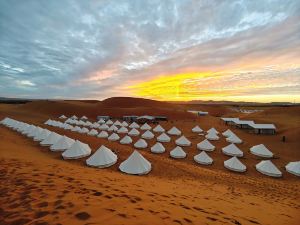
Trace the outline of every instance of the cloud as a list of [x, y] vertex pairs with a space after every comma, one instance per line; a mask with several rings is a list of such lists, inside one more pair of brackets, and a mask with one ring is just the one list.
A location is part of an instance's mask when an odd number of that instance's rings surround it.
[[[206, 1], [187, 0], [153, 1], [133, 1], [129, 0], [113, 1], [104, 0], [83, 2], [78, 0], [29, 1], [23, 2], [15, 0], [2, 0], [0, 4], [0, 81], [1, 87], [0, 96], [23, 96], [51, 98], [57, 96], [65, 96], [65, 98], [92, 98], [101, 99], [112, 96], [135, 95], [136, 91], [128, 87], [154, 80], [163, 75], [170, 76], [185, 73], [210, 72], [213, 77], [204, 79], [208, 91], [228, 90], [226, 96], [238, 94], [248, 95], [246, 88], [248, 82], [262, 83], [270, 80], [272, 84], [280, 84], [276, 91], [288, 92], [290, 84], [286, 76], [293, 80], [295, 86], [300, 84], [298, 71], [300, 66], [299, 57], [300, 36], [299, 0], [287, 0], [284, 5], [280, 0], [254, 1], [250, 0]], [[197, 80], [190, 87], [190, 95], [194, 98], [201, 98], [202, 92], [198, 90]], [[275, 88], [266, 86], [257, 91], [266, 94], [273, 94]], [[245, 87], [244, 91], [238, 91], [240, 86]], [[214, 74], [218, 74], [217, 80]]]

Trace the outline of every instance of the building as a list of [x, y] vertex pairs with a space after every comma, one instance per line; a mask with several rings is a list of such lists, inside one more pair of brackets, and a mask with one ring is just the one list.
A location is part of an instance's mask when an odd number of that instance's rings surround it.
[[102, 119], [105, 121], [107, 121], [112, 118], [109, 116], [97, 116], [97, 119], [98, 121]]
[[123, 121], [132, 122], [137, 121], [135, 120], [139, 117], [138, 116], [132, 115], [128, 116], [124, 116], [122, 117]]
[[252, 127], [251, 128], [254, 133], [259, 134], [275, 134], [276, 132], [276, 126], [273, 124], [254, 124], [250, 126]]
[[236, 120], [232, 122], [234, 123], [236, 127], [243, 129], [253, 129], [253, 127], [251, 127], [255, 124], [254, 121], [250, 120]]

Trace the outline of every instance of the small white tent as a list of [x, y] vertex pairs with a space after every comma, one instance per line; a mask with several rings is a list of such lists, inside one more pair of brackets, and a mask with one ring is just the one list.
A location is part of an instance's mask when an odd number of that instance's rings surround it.
[[177, 136], [181, 135], [181, 131], [177, 128], [175, 126], [173, 127], [169, 130], [168, 131], [167, 133], [170, 135], [177, 135]]
[[58, 118], [61, 119], [65, 119], [68, 118], [64, 115], [62, 115]]
[[52, 132], [47, 138], [40, 142], [40, 145], [43, 146], [50, 146], [56, 143], [62, 136], [54, 132]]
[[232, 143], [233, 144], [227, 145], [228, 146], [222, 148], [222, 152], [226, 155], [230, 156], [243, 157], [243, 153], [236, 145]]
[[63, 151], [69, 148], [74, 144], [75, 140], [70, 138], [66, 136], [62, 136], [57, 142], [50, 147], [50, 150], [53, 151]]
[[144, 133], [143, 133], [141, 137], [145, 139], [150, 139], [154, 138], [154, 134], [149, 130], [148, 130]]
[[99, 123], [95, 122], [94, 122], [91, 127], [92, 128], [99, 128], [100, 127]]
[[93, 155], [86, 160], [86, 164], [89, 166], [101, 168], [106, 168], [111, 166], [115, 164], [116, 163], [118, 158], [116, 154], [115, 154], [108, 148], [103, 145], [93, 154]]
[[107, 125], [112, 125], [113, 123], [113, 121], [111, 120], [109, 120], [107, 121], [106, 122]]
[[204, 131], [197, 125], [197, 127], [196, 125], [193, 129], [192, 127], [192, 132], [195, 133], [200, 133]]
[[94, 129], [91, 129], [87, 134], [91, 136], [96, 136], [98, 133], [98, 131]]
[[103, 124], [101, 125], [100, 125], [99, 129], [101, 130], [105, 130], [105, 131], [109, 129], [109, 126], [107, 124]]
[[119, 169], [123, 172], [129, 174], [137, 175], [141, 175], [149, 173], [151, 170], [151, 163], [141, 155], [138, 151], [134, 150], [134, 152], [124, 161], [120, 164]]
[[171, 140], [171, 139], [167, 134], [163, 133], [161, 135], [157, 137], [157, 141], [162, 142], [170, 142]]
[[136, 129], [134, 128], [132, 129], [128, 132], [129, 137], [130, 136], [137, 136], [141, 133]]
[[229, 129], [226, 130], [226, 131], [221, 134], [225, 137], [230, 137], [232, 135], [236, 135]]
[[135, 122], [134, 122], [130, 124], [129, 127], [130, 128], [139, 128], [140, 126]]
[[128, 127], [128, 123], [125, 121], [123, 121], [121, 125], [125, 127]]
[[256, 165], [256, 170], [265, 175], [275, 177], [280, 177], [282, 176], [282, 172], [269, 160], [264, 160], [262, 161]]
[[146, 123], [144, 124], [139, 128], [142, 130], [151, 130], [151, 126], [150, 126]]
[[114, 122], [115, 127], [116, 126], [122, 126], [121, 122], [117, 120]]
[[238, 144], [242, 143], [242, 141], [239, 137], [235, 135], [232, 135], [227, 138], [226, 139], [227, 142], [231, 143]]
[[78, 132], [80, 133], [82, 133], [86, 134], [90, 131], [85, 127], [84, 126], [81, 130], [81, 131]]
[[121, 129], [118, 129], [117, 133], [123, 134], [128, 133], [128, 129], [126, 127], [122, 126], [122, 127], [119, 128]]
[[194, 156], [194, 161], [195, 161], [200, 164], [205, 165], [211, 165], [213, 163], [213, 159], [204, 151], [200, 151], [202, 152]]
[[234, 157], [231, 158], [225, 161], [224, 162], [224, 167], [230, 170], [237, 172], [244, 172], [246, 171], [246, 167], [238, 158], [234, 156]]
[[77, 159], [85, 157], [90, 155], [91, 154], [91, 150], [89, 146], [88, 145], [81, 142], [77, 140], [72, 144], [72, 146], [62, 153], [62, 157], [65, 159]]
[[182, 136], [175, 141], [175, 143], [179, 146], [191, 146], [191, 143], [184, 135]]
[[300, 161], [295, 161], [297, 162], [292, 162], [288, 163], [285, 167], [287, 172], [288, 172], [297, 176], [300, 176]]
[[121, 144], [131, 144], [133, 142], [130, 136], [127, 135], [123, 137], [120, 141]]
[[79, 119], [84, 120], [86, 120], [89, 119], [85, 116], [83, 116]]
[[158, 124], [153, 130], [155, 132], [160, 133], [165, 132], [165, 130], [162, 126]]
[[108, 138], [109, 141], [116, 141], [120, 139], [119, 135], [115, 133], [112, 133]]
[[101, 118], [102, 119], [98, 120], [99, 125], [100, 124], [104, 124], [105, 122], [106, 121]]
[[109, 136], [107, 132], [105, 131], [101, 131], [97, 136], [97, 137], [102, 138], [107, 138]]
[[197, 148], [200, 150], [209, 151], [213, 151], [215, 148], [215, 146], [210, 143], [206, 138], [205, 140], [204, 140], [201, 142], [197, 144]]
[[158, 142], [151, 147], [151, 152], [154, 153], [161, 153], [165, 152], [165, 147], [159, 142]]
[[40, 134], [35, 137], [34, 136], [34, 141], [40, 141], [38, 142], [42, 141], [48, 137], [51, 133], [52, 132], [46, 129], [43, 129], [43, 130]]
[[183, 149], [179, 146], [177, 146], [171, 151], [170, 152], [170, 156], [173, 158], [185, 158], [187, 154], [185, 153]]
[[118, 130], [118, 126], [117, 128], [114, 124], [112, 125], [106, 130], [112, 132], [110, 131], [115, 132]]
[[207, 133], [207, 135], [205, 137], [206, 139], [211, 140], [219, 140], [219, 138], [217, 134], [213, 132], [211, 132]]
[[261, 144], [259, 145], [257, 145], [250, 148], [250, 152], [254, 155], [265, 158], [271, 158], [273, 157], [273, 153], [267, 148], [266, 149], [265, 145]]
[[208, 130], [207, 129], [207, 133], [212, 133], [219, 134], [219, 132], [213, 127], [211, 128]]
[[139, 139], [134, 145], [135, 148], [142, 149], [147, 148], [148, 144], [147, 143], [144, 139]]

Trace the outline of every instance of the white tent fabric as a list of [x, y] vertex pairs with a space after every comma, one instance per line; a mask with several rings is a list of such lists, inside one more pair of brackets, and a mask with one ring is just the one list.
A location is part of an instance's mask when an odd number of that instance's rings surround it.
[[287, 172], [288, 172], [297, 176], [300, 176], [300, 161], [295, 161], [297, 162], [292, 162], [288, 163], [285, 167]]
[[122, 126], [121, 122], [117, 120], [114, 122], [115, 127], [116, 126]]
[[85, 127], [84, 126], [81, 130], [81, 131], [78, 132], [80, 133], [88, 133], [90, 131]]
[[162, 126], [158, 124], [153, 130], [153, 132], [161, 133], [166, 131], [165, 130]]
[[116, 141], [120, 139], [119, 135], [115, 133], [112, 133], [108, 138], [109, 141]]
[[37, 127], [29, 133], [27, 135], [28, 137], [32, 137], [33, 138], [39, 134], [43, 129], [41, 127]]
[[40, 134], [35, 137], [34, 136], [34, 141], [40, 141], [38, 142], [42, 141], [48, 137], [51, 133], [52, 132], [46, 129], [44, 129]]
[[265, 175], [275, 177], [280, 177], [282, 176], [282, 172], [270, 161], [272, 160], [262, 160], [261, 162], [256, 165], [256, 170]]
[[43, 146], [49, 146], [55, 144], [62, 136], [54, 132], [51, 132], [51, 133], [47, 138], [40, 142], [40, 145]]
[[98, 133], [98, 131], [94, 129], [91, 129], [87, 134], [91, 136], [96, 136]]
[[181, 131], [177, 128], [175, 126], [173, 127], [169, 130], [168, 131], [167, 133], [170, 135], [177, 135], [177, 136], [181, 135]]
[[151, 130], [151, 126], [150, 126], [146, 123], [144, 124], [139, 128], [142, 130]]
[[208, 130], [207, 129], [207, 133], [212, 133], [219, 134], [219, 132], [213, 127], [211, 128]]
[[193, 129], [192, 127], [192, 132], [196, 133], [200, 133], [204, 131], [197, 125], [197, 127], [196, 125]]
[[165, 152], [165, 147], [159, 142], [158, 142], [151, 147], [151, 152], [154, 153], [161, 153]]
[[128, 132], [129, 137], [130, 136], [138, 136], [140, 133], [137, 129], [133, 128]]
[[107, 121], [106, 122], [107, 125], [112, 125], [113, 123], [113, 121], [109, 120]]
[[231, 143], [238, 144], [242, 143], [242, 141], [239, 137], [235, 135], [232, 135], [227, 138], [226, 139], [227, 142]]
[[219, 140], [219, 136], [215, 133], [213, 132], [209, 132], [209, 134], [208, 132], [206, 136], [205, 134], [205, 138], [209, 140]]
[[78, 126], [76, 126], [72, 128], [71, 131], [76, 132], [78, 132], [82, 129]]
[[26, 136], [32, 132], [36, 129], [36, 126], [32, 125], [30, 125], [26, 130], [21, 133], [25, 135], [26, 135]]
[[228, 146], [222, 148], [222, 152], [226, 155], [230, 156], [243, 157], [243, 153], [236, 145], [232, 143], [233, 144], [227, 145]]
[[63, 136], [54, 144], [50, 147], [50, 150], [53, 151], [63, 151], [69, 148], [74, 144], [75, 140], [68, 137], [64, 135], [65, 136]]
[[184, 153], [184, 151], [180, 146], [176, 146], [171, 152], [170, 150], [170, 156], [173, 158], [185, 158], [187, 155], [185, 151]]
[[195, 161], [200, 164], [205, 165], [211, 165], [213, 163], [213, 159], [204, 151], [201, 151], [200, 153], [194, 156], [194, 161]]
[[162, 142], [170, 142], [171, 140], [171, 139], [166, 133], [162, 133], [161, 135], [157, 137], [157, 141]]
[[148, 144], [147, 143], [144, 139], [139, 139], [134, 145], [135, 148], [142, 149], [147, 148]]
[[100, 127], [99, 123], [95, 122], [94, 122], [91, 127], [92, 128], [99, 128]]
[[131, 144], [133, 141], [131, 137], [127, 135], [123, 137], [120, 141], [121, 144]]
[[83, 116], [79, 119], [84, 120], [86, 120], [89, 119], [85, 116]]
[[137, 175], [141, 175], [149, 173], [151, 170], [151, 163], [141, 155], [138, 151], [134, 150], [134, 152], [124, 161], [120, 164], [119, 169], [123, 172], [129, 174]]
[[150, 139], [154, 138], [154, 134], [149, 130], [147, 130], [147, 131], [143, 133], [141, 137], [145, 139]]
[[86, 122], [81, 120], [78, 122], [78, 125], [85, 126], [86, 124]]
[[112, 125], [106, 130], [116, 132], [118, 130], [118, 126], [117, 128], [114, 124]]
[[200, 150], [209, 151], [213, 151], [215, 150], [215, 146], [210, 143], [206, 138], [205, 140], [204, 140], [201, 142], [197, 144], [197, 148]]
[[107, 132], [105, 131], [101, 131], [97, 136], [97, 137], [102, 138], [107, 138], [109, 136]]
[[99, 120], [98, 121], [99, 124], [104, 124], [106, 122], [102, 119], [101, 119]]
[[100, 125], [99, 129], [101, 130], [105, 130], [105, 131], [109, 129], [109, 126], [107, 124], [103, 124], [101, 125]]
[[229, 129], [226, 130], [226, 131], [221, 134], [225, 137], [230, 137], [232, 135], [236, 135]]
[[86, 121], [85, 125], [91, 127], [93, 126], [93, 123], [89, 122], [91, 121]]
[[134, 122], [130, 124], [129, 127], [130, 128], [139, 128], [140, 126], [135, 122]]
[[128, 129], [125, 127], [124, 126], [120, 127], [117, 131], [117, 133], [123, 134], [128, 133]]
[[68, 118], [64, 115], [62, 115], [58, 118], [61, 119], [65, 119]]
[[191, 143], [184, 135], [182, 136], [175, 141], [175, 143], [179, 146], [191, 146]]
[[89, 146], [88, 145], [77, 140], [72, 144], [72, 146], [62, 153], [62, 157], [65, 159], [77, 159], [85, 157], [90, 155], [91, 154], [91, 150]]
[[102, 168], [106, 168], [111, 166], [115, 164], [116, 163], [118, 158], [116, 154], [111, 151], [110, 149], [103, 145], [93, 154], [93, 155], [86, 160], [86, 163], [88, 166]]
[[259, 145], [257, 145], [250, 148], [250, 152], [254, 155], [265, 158], [272, 158], [273, 156], [273, 154], [268, 148], [267, 149], [265, 145], [261, 144]]
[[69, 118], [73, 119], [78, 119], [78, 117], [74, 115], [71, 117]]
[[230, 170], [237, 172], [244, 172], [246, 171], [246, 167], [238, 158], [234, 156], [234, 157], [231, 158], [225, 161], [224, 162], [224, 167]]
[[128, 127], [128, 123], [125, 121], [123, 121], [121, 125], [125, 127]]

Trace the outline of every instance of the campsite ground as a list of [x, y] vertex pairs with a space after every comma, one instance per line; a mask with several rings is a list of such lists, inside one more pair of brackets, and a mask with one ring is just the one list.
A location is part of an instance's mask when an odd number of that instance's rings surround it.
[[[1, 162], [0, 173], [0, 224], [199, 224], [300, 224], [300, 185], [299, 178], [284, 171], [284, 167], [288, 162], [300, 160], [300, 118], [300, 107], [267, 107], [264, 111], [246, 115], [231, 110], [225, 106], [192, 106], [193, 108], [211, 112], [209, 116], [198, 117], [186, 112], [187, 106], [127, 98], [129, 99], [112, 99], [102, 102], [60, 101], [40, 101], [17, 105], [0, 104], [0, 120], [6, 116], [38, 125], [79, 140], [89, 144], [94, 152], [103, 144], [115, 151], [119, 158], [117, 164], [108, 169], [97, 169], [85, 167], [84, 160], [63, 161], [59, 153], [50, 152], [47, 147], [41, 147], [35, 142], [4, 126], [0, 126], [0, 158]], [[129, 176], [118, 171], [118, 165], [132, 153], [132, 146], [124, 146], [117, 143], [64, 130], [43, 125], [43, 122], [49, 118], [57, 118], [59, 114], [85, 116], [94, 119], [98, 115], [110, 115], [115, 117], [133, 114], [140, 115], [145, 114], [164, 115], [169, 117], [171, 121], [162, 123], [163, 128], [170, 128], [174, 125], [183, 131], [184, 135], [192, 141], [192, 147], [184, 148], [188, 154], [187, 159], [175, 160], [168, 157], [169, 152], [174, 146], [174, 137], [172, 143], [165, 145], [167, 152], [156, 156], [147, 150], [139, 150], [152, 164], [152, 172], [144, 176]], [[233, 129], [244, 142], [240, 147], [246, 155], [241, 161], [247, 165], [247, 173], [239, 174], [225, 170], [222, 162], [229, 158], [221, 153], [221, 148], [227, 145], [225, 138], [215, 142], [216, 150], [210, 154], [215, 163], [208, 167], [197, 165], [192, 159], [198, 152], [195, 146], [204, 138], [192, 133], [191, 128], [197, 124], [205, 130], [214, 127], [221, 132], [227, 129], [218, 116], [236, 116], [263, 122], [273, 122], [278, 128], [278, 134], [269, 136], [260, 136]], [[270, 178], [258, 173], [254, 167], [260, 160], [249, 153], [249, 147], [261, 143], [265, 144], [274, 152], [276, 157], [273, 161], [283, 172], [283, 177], [279, 179]], [[280, 138], [284, 135], [287, 140], [284, 144]], [[151, 139], [149, 147], [156, 143]]]

